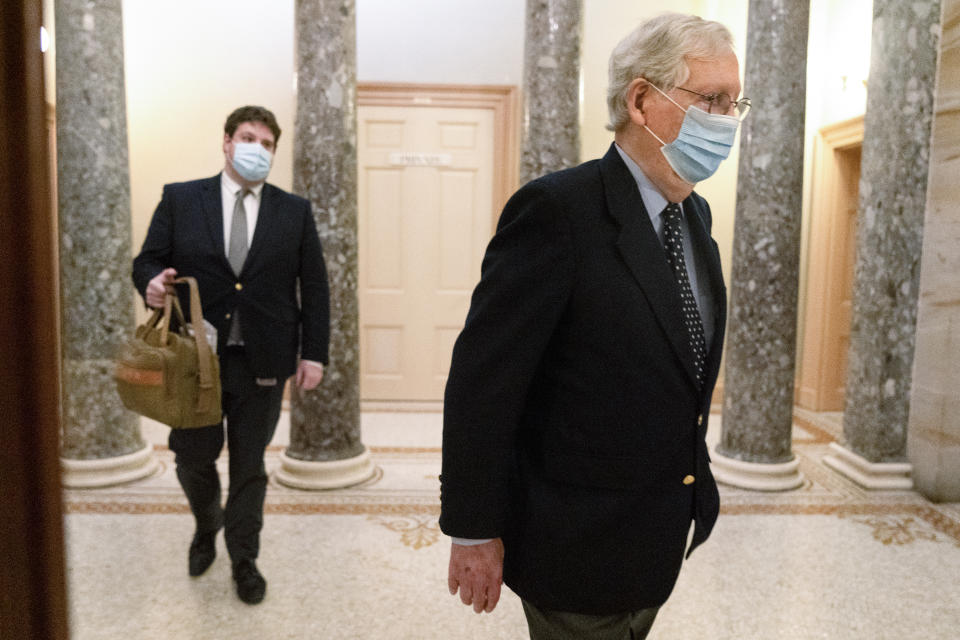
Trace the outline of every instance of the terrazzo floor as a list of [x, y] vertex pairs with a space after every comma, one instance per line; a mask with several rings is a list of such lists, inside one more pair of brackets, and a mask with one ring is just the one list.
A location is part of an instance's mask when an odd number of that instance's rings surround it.
[[[363, 413], [362, 434], [377, 467], [376, 476], [360, 486], [329, 492], [301, 492], [270, 481], [259, 565], [269, 583], [266, 601], [252, 608], [236, 599], [222, 536], [218, 536], [218, 558], [207, 574], [193, 580], [186, 575], [186, 551], [194, 525], [173, 473], [172, 454], [165, 447], [166, 428], [146, 421], [143, 430], [161, 465], [153, 476], [121, 487], [65, 491], [68, 580], [72, 637], [76, 640], [256, 639], [260, 640], [386, 638], [396, 639], [527, 638], [520, 600], [508, 591], [493, 614], [476, 615], [446, 591], [446, 567], [450, 541], [437, 529], [441, 422], [439, 413], [367, 411]], [[655, 623], [651, 639], [960, 639], [960, 504], [934, 505], [912, 491], [866, 493], [822, 465], [821, 459], [839, 432], [839, 415], [796, 413], [793, 445], [806, 481], [796, 492], [766, 494], [721, 487], [723, 509], [712, 538], [686, 562], [675, 591]], [[268, 471], [275, 470], [288, 433], [285, 415], [267, 455]], [[712, 417], [710, 439], [719, 438], [719, 416]]]

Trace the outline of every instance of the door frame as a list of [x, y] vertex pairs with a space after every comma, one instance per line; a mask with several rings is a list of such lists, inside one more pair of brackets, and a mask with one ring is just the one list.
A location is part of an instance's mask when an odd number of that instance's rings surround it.
[[830, 395], [845, 379], [846, 371], [837, 371], [831, 338], [837, 334], [839, 321], [835, 308], [841, 293], [842, 283], [838, 280], [841, 267], [837, 259], [839, 245], [843, 240], [841, 229], [846, 202], [841, 191], [839, 166], [841, 153], [862, 145], [864, 132], [864, 116], [854, 118], [823, 127], [814, 139], [812, 188], [810, 214], [810, 236], [803, 348], [800, 372], [795, 396], [797, 404], [806, 409], [821, 411], [831, 403]]
[[3, 514], [0, 524], [2, 574], [0, 578], [0, 628], [4, 636], [27, 640], [60, 640], [68, 637], [63, 511], [59, 461], [60, 405], [57, 292], [52, 274], [56, 272], [54, 217], [51, 199], [51, 139], [47, 127], [50, 114], [46, 107], [43, 59], [36, 38], [42, 23], [42, 3], [25, 0], [0, 4], [0, 100], [0, 136], [18, 141], [16, 162], [0, 162], [0, 279], [0, 303], [6, 311], [0, 317], [0, 357], [6, 372], [0, 378], [0, 409], [4, 418], [4, 445], [0, 453], [0, 508]]

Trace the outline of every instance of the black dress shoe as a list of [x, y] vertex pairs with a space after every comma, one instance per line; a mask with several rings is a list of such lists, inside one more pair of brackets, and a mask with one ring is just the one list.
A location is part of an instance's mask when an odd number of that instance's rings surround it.
[[264, 599], [266, 588], [266, 582], [264, 578], [258, 570], [253, 559], [244, 559], [235, 563], [233, 567], [233, 578], [235, 582], [238, 596], [242, 601], [248, 604], [258, 604]]
[[189, 576], [196, 577], [202, 575], [212, 564], [216, 556], [215, 543], [216, 531], [203, 534], [197, 533], [194, 537], [189, 550], [188, 564], [189, 566]]

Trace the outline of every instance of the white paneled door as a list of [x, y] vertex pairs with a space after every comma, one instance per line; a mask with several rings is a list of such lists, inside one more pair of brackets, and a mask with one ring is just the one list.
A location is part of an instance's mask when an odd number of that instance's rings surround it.
[[453, 344], [464, 323], [472, 290], [479, 279], [481, 259], [492, 230], [494, 139], [493, 111], [486, 109], [446, 108], [411, 106], [362, 106], [358, 108], [359, 308], [361, 370], [361, 397], [365, 400], [404, 401], [441, 401], [448, 372]]

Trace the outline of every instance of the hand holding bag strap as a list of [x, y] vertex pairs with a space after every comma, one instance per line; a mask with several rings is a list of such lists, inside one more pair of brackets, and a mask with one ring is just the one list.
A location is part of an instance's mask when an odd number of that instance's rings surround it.
[[190, 291], [190, 308], [191, 322], [198, 355], [199, 389], [197, 401], [197, 411], [201, 413], [207, 411], [216, 400], [214, 396], [213, 371], [211, 366], [212, 352], [206, 337], [198, 286], [195, 278], [187, 276], [178, 278], [174, 282], [180, 284], [188, 284]]

